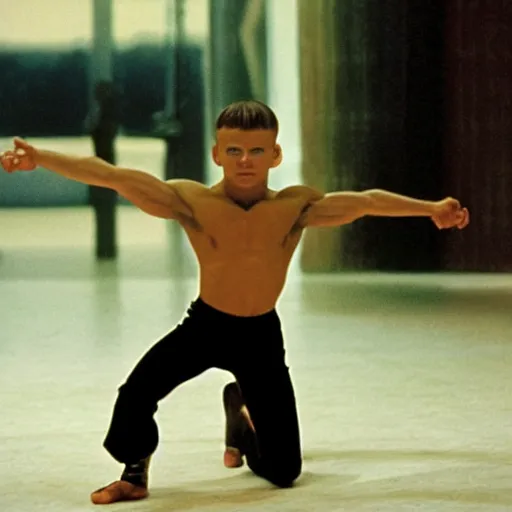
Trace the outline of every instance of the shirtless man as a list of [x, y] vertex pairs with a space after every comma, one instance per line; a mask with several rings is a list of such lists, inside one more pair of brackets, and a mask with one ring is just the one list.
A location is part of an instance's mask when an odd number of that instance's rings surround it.
[[216, 123], [216, 140], [212, 151], [213, 161], [223, 169], [223, 179], [212, 187], [188, 180], [162, 181], [141, 171], [113, 166], [95, 157], [76, 157], [38, 149], [19, 139], [15, 139], [14, 148], [1, 154], [1, 164], [7, 172], [32, 170], [40, 166], [70, 179], [90, 185], [113, 189], [149, 215], [177, 221], [184, 229], [197, 256], [200, 269], [200, 291], [181, 323], [148, 351], [138, 363], [119, 390], [104, 446], [117, 461], [125, 465], [120, 479], [92, 493], [91, 498], [96, 505], [145, 498], [148, 494], [148, 462], [158, 443], [158, 430], [154, 417], [159, 402], [179, 385], [212, 367], [228, 370], [236, 380], [227, 385], [223, 395], [226, 414], [226, 448], [223, 461], [228, 468], [242, 466], [244, 456], [251, 471], [279, 487], [290, 487], [301, 472], [302, 462], [299, 428], [293, 387], [286, 362], [280, 320], [275, 308], [285, 282], [288, 266], [304, 228], [315, 226], [340, 226], [365, 216], [429, 216], [438, 228], [464, 228], [469, 222], [469, 212], [451, 197], [435, 202], [419, 200], [380, 190], [322, 193], [305, 186], [292, 186], [277, 192], [268, 188], [268, 173], [282, 161], [282, 149], [277, 143], [278, 122], [270, 107], [258, 102], [246, 101], [231, 104], [221, 112]]

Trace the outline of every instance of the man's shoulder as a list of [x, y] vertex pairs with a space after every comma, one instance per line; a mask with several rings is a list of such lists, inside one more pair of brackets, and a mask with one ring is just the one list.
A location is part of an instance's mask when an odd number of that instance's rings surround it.
[[303, 200], [305, 204], [320, 200], [324, 195], [323, 193], [316, 189], [312, 187], [304, 185], [293, 185], [280, 190], [277, 194], [276, 198], [296, 198], [299, 200]]
[[202, 196], [206, 195], [211, 194], [211, 189], [205, 185], [200, 182], [192, 180], [186, 179], [171, 179], [164, 182], [179, 194], [191, 195], [198, 196]]
[[180, 178], [172, 179], [164, 181], [169, 185], [181, 188], [200, 189], [200, 188], [207, 189], [207, 187], [198, 181], [188, 179]]

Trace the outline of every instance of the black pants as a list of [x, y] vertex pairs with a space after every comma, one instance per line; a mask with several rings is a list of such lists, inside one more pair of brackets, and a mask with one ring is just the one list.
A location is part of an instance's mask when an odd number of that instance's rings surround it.
[[199, 299], [192, 303], [183, 322], [152, 347], [143, 357], [120, 388], [109, 430], [104, 443], [105, 448], [117, 461], [127, 464], [135, 463], [154, 453], [158, 443], [158, 430], [154, 417], [158, 402], [179, 385], [211, 368], [227, 370], [233, 374], [240, 387], [256, 431], [254, 446], [246, 455], [247, 463], [253, 472], [280, 487], [287, 487], [299, 476], [302, 464], [300, 438], [294, 391], [286, 363], [280, 320], [275, 311], [255, 317], [237, 317], [218, 311]]

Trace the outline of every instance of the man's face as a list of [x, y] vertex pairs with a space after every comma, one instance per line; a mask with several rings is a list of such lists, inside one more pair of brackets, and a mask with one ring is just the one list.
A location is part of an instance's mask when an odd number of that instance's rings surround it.
[[212, 153], [214, 161], [223, 168], [225, 179], [240, 187], [251, 187], [267, 180], [269, 169], [277, 166], [281, 161], [281, 149], [276, 143], [276, 132], [272, 130], [246, 130], [223, 128], [217, 131], [217, 142], [213, 148]]

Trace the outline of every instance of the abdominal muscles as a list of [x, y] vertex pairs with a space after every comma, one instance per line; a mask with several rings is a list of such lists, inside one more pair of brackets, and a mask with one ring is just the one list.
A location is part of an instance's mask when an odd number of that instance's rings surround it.
[[200, 294], [203, 300], [216, 309], [238, 316], [254, 316], [266, 313], [274, 308], [284, 286], [289, 261], [283, 261], [282, 257], [272, 260], [267, 257], [260, 257], [254, 255], [241, 258], [236, 261], [214, 261], [201, 265], [200, 286]]

